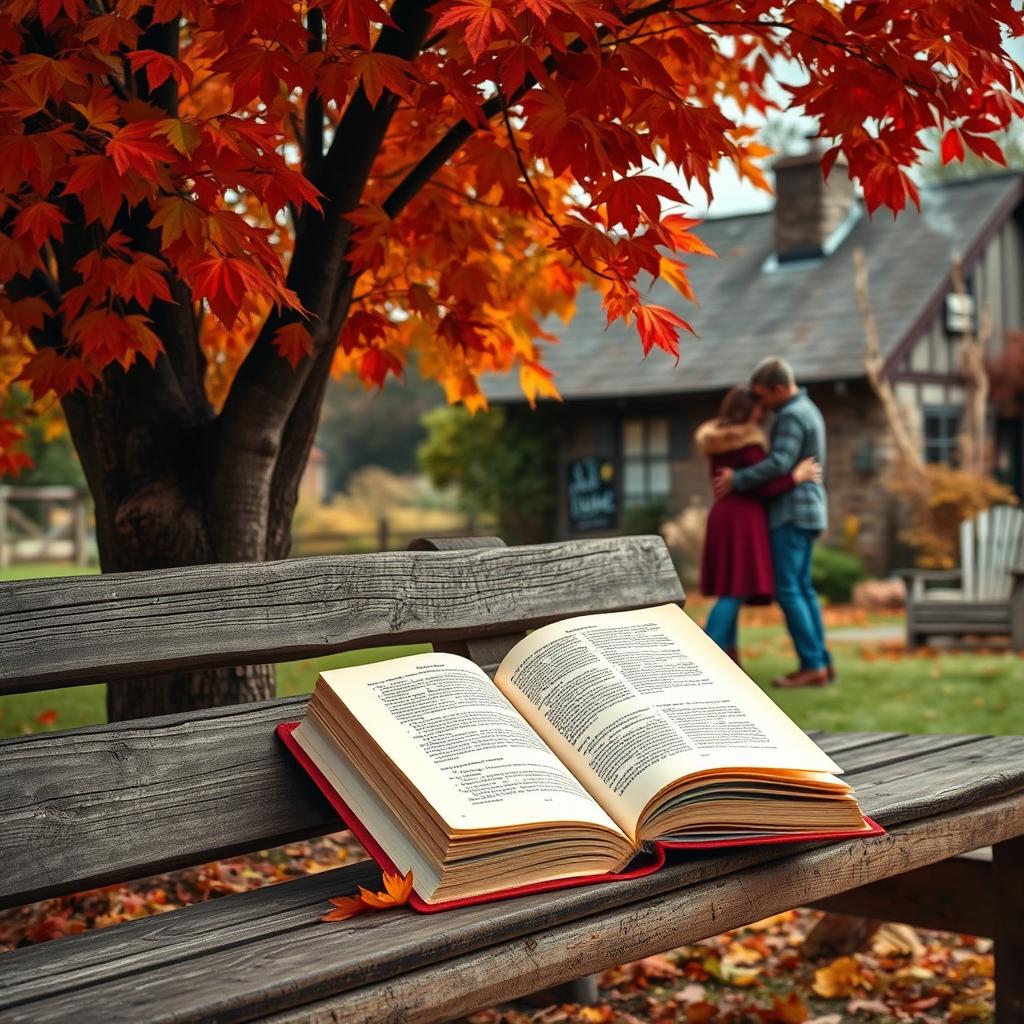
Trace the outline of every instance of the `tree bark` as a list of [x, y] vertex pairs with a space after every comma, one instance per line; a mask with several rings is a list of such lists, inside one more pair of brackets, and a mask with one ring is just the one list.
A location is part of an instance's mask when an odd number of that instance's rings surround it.
[[[269, 503], [253, 504], [252, 493], [238, 493], [236, 502], [222, 507], [219, 514], [229, 518], [221, 527], [233, 537], [231, 553], [218, 552], [209, 525], [211, 482], [207, 454], [217, 422], [210, 407], [188, 393], [170, 355], [162, 355], [153, 366], [137, 365], [127, 374], [113, 367], [92, 394], [75, 392], [65, 396], [62, 405], [94, 499], [98, 550], [102, 572], [111, 573], [238, 560], [262, 561], [269, 556], [264, 543], [271, 518], [277, 547], [270, 557], [287, 556], [294, 500], [279, 500], [272, 511]], [[107, 685], [107, 720], [112, 721], [274, 698], [276, 673], [270, 664], [136, 678]], [[186, 348], [186, 340], [168, 317], [160, 324], [168, 350]]]
[[107, 715], [110, 722], [191, 711], [197, 709], [272, 699], [276, 692], [275, 666], [268, 664], [213, 669], [156, 676], [144, 676], [109, 684], [107, 688]]

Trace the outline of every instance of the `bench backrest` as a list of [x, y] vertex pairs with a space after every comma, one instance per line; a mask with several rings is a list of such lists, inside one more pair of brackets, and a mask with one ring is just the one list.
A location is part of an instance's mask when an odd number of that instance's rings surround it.
[[[180, 669], [286, 660], [375, 645], [423, 642], [466, 654], [485, 666], [498, 660], [526, 630], [571, 615], [684, 601], [683, 590], [661, 537], [628, 537], [537, 545], [318, 557], [257, 564], [222, 565], [0, 584], [0, 694]], [[342, 825], [273, 736], [276, 724], [302, 717], [306, 696], [0, 741], [0, 863], [0, 907], [200, 863], [336, 830]]]
[[964, 598], [969, 601], [998, 601], [1009, 600], [1012, 584], [1011, 570], [1017, 566], [1024, 534], [1024, 511], [1016, 507], [998, 504], [962, 522], [960, 532], [961, 564]]

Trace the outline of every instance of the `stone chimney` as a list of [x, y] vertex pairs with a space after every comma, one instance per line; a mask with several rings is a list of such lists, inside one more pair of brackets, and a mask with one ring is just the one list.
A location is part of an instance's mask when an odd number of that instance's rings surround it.
[[819, 258], [829, 254], [842, 237], [837, 235], [858, 203], [853, 183], [848, 176], [845, 162], [839, 157], [826, 183], [822, 173], [820, 150], [813, 149], [809, 153], [780, 159], [774, 164], [776, 200], [774, 227], [775, 254], [780, 263], [802, 259]]

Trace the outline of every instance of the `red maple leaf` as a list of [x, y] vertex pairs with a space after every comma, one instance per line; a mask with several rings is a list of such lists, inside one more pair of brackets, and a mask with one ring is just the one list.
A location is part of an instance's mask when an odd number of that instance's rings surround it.
[[150, 49], [142, 49], [128, 53], [127, 58], [134, 72], [145, 71], [148, 86], [152, 90], [157, 88], [171, 77], [178, 83], [184, 82], [191, 83], [193, 79], [193, 72], [186, 64], [166, 54]]
[[693, 333], [693, 328], [684, 320], [672, 311], [664, 307], [656, 305], [639, 306], [636, 311], [637, 323], [645, 356], [655, 346], [678, 358], [679, 354], [678, 343], [678, 328], [683, 328]]
[[435, 31], [458, 25], [464, 26], [466, 45], [473, 59], [477, 61], [496, 36], [512, 29], [513, 23], [506, 13], [496, 6], [495, 0], [455, 0], [443, 7], [434, 24]]
[[941, 146], [941, 158], [944, 165], [955, 159], [963, 162], [965, 155], [964, 141], [959, 131], [955, 128], [951, 128], [943, 135]]
[[68, 223], [68, 219], [54, 204], [44, 201], [40, 201], [23, 208], [14, 219], [14, 238], [28, 237], [37, 248], [41, 247], [49, 237], [59, 242], [63, 237], [63, 225]]
[[113, 160], [118, 173], [122, 175], [132, 169], [145, 177], [154, 176], [156, 172], [155, 162], [167, 163], [175, 159], [175, 154], [164, 141], [154, 137], [154, 132], [159, 133], [159, 122], [155, 120], [145, 120], [123, 126], [112, 136], [106, 145], [106, 152]]
[[97, 220], [107, 228], [111, 225], [125, 198], [121, 180], [113, 161], [109, 157], [101, 155], [83, 155], [71, 161], [72, 172], [64, 187], [65, 194], [78, 196], [84, 208], [87, 224]]
[[311, 336], [305, 325], [297, 320], [281, 327], [275, 332], [272, 343], [282, 357], [286, 359], [293, 369], [305, 358], [313, 354], [313, 345]]

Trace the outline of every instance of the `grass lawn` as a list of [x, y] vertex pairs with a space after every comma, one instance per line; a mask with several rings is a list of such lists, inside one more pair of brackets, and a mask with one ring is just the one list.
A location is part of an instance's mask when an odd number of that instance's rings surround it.
[[[839, 676], [839, 685], [823, 689], [775, 691], [770, 685], [771, 678], [796, 666], [784, 628], [760, 609], [745, 611], [741, 634], [741, 652], [746, 670], [798, 724], [807, 729], [949, 733], [1024, 734], [1024, 660], [1010, 653], [982, 652], [928, 652], [922, 656], [904, 656], [889, 638], [882, 641], [844, 640], [841, 624], [829, 628]], [[103, 686], [91, 685], [0, 697], [0, 736], [74, 728], [105, 721]], [[427, 649], [408, 646], [372, 649], [286, 663], [278, 665], [278, 695], [287, 696], [309, 691], [320, 670], [374, 661]], [[63, 575], [84, 571], [61, 565], [19, 565], [0, 573], [0, 580]], [[859, 626], [891, 625], [901, 621], [892, 615], [871, 615]], [[690, 611], [701, 622], [707, 608], [695, 604]]]

